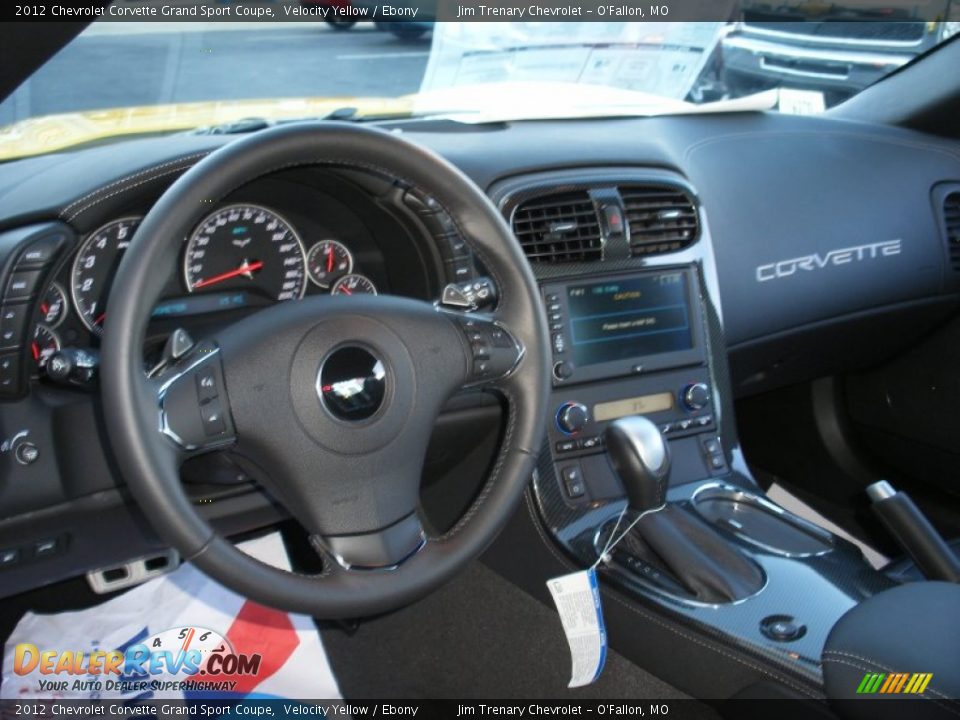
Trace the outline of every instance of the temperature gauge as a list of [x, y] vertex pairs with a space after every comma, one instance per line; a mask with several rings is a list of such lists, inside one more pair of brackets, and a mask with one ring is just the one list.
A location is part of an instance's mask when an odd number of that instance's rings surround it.
[[67, 309], [67, 301], [65, 292], [58, 284], [52, 283], [44, 294], [39, 306], [41, 322], [49, 328], [57, 327], [65, 317]]
[[37, 324], [34, 332], [34, 336], [31, 343], [31, 351], [33, 359], [39, 368], [45, 368], [48, 360], [52, 355], [61, 349], [61, 343], [57, 334], [51, 329], [45, 325], [41, 324]]
[[308, 273], [312, 281], [318, 285], [325, 288], [329, 287], [335, 283], [341, 278], [350, 274], [353, 269], [354, 259], [348, 248], [343, 244], [335, 240], [329, 239], [320, 241], [311, 247], [307, 255], [307, 263]]
[[377, 295], [377, 289], [371, 280], [365, 276], [358, 274], [350, 274], [342, 277], [335, 283], [331, 289], [331, 294], [355, 295], [358, 294], [368, 294]]

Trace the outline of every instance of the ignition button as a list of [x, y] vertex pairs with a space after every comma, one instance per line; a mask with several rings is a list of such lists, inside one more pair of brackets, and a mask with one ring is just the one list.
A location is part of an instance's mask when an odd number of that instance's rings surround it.
[[772, 615], [763, 619], [760, 624], [760, 630], [768, 638], [777, 642], [790, 642], [798, 639], [804, 636], [806, 632], [806, 626], [797, 624], [793, 617], [785, 615]]

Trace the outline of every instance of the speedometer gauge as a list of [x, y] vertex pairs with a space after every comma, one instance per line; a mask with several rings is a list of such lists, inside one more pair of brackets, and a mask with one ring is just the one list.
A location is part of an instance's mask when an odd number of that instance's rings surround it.
[[102, 334], [102, 327], [106, 316], [105, 311], [110, 288], [119, 263], [141, 219], [136, 216], [113, 221], [99, 228], [89, 235], [78, 251], [74, 261], [71, 276], [71, 290], [74, 306], [83, 324], [92, 332], [98, 335]]
[[275, 212], [255, 205], [238, 204], [221, 208], [204, 219], [198, 226], [189, 240], [185, 253], [184, 276], [188, 291], [195, 292], [211, 288], [219, 290], [245, 290], [261, 294], [273, 300], [299, 299], [303, 296], [306, 284], [305, 255], [302, 242], [290, 224]]

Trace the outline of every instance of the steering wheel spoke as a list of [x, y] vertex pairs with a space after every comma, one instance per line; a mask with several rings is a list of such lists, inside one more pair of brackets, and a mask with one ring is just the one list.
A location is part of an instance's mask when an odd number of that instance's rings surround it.
[[343, 570], [389, 570], [398, 568], [425, 547], [427, 538], [418, 514], [414, 511], [389, 526], [378, 530], [358, 534], [324, 536], [316, 535], [311, 537], [311, 542], [325, 554], [333, 558]]
[[193, 350], [157, 377], [151, 378], [149, 382], [155, 393], [159, 416], [159, 430], [172, 441], [179, 453], [185, 457], [224, 448], [235, 443], [236, 437], [226, 387], [220, 350], [214, 342], [209, 340], [195, 346]]
[[467, 369], [463, 384], [464, 389], [495, 386], [510, 376], [519, 365], [525, 353], [523, 346], [505, 324], [494, 315], [453, 311], [445, 310], [447, 314], [453, 318], [463, 337], [468, 354]]

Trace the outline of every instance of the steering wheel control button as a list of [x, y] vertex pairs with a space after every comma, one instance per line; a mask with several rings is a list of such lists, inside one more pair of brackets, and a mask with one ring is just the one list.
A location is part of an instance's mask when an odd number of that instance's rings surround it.
[[11, 395], [17, 394], [19, 390], [20, 362], [19, 355], [14, 354], [0, 356], [0, 393]]
[[207, 437], [215, 437], [223, 435], [226, 430], [226, 425], [224, 420], [221, 406], [218, 400], [215, 398], [200, 406], [201, 418], [205, 433]]
[[386, 369], [383, 362], [371, 352], [359, 346], [347, 346], [336, 350], [325, 359], [318, 374], [316, 389], [323, 406], [335, 417], [346, 422], [357, 422], [367, 420], [374, 416], [383, 404], [387, 388]]
[[161, 430], [185, 450], [198, 450], [210, 446], [218, 446], [232, 440], [233, 430], [218, 352], [212, 345], [199, 345], [197, 350], [183, 359], [179, 370], [175, 367], [168, 370], [170, 378], [162, 382], [159, 396], [161, 412]]
[[565, 492], [568, 498], [574, 500], [579, 499], [584, 497], [586, 493], [586, 488], [579, 465], [571, 465], [564, 467], [561, 471], [561, 476]]
[[197, 373], [196, 378], [198, 401], [202, 404], [217, 398], [219, 394], [215, 372], [211, 369], [202, 369]]
[[790, 642], [798, 639], [802, 637], [806, 634], [806, 625], [798, 624], [792, 616], [782, 615], [773, 615], [765, 618], [761, 621], [760, 628], [763, 635], [776, 642]]
[[574, 402], [566, 402], [558, 408], [556, 415], [556, 423], [559, 430], [566, 435], [576, 435], [583, 429], [589, 419], [589, 414], [587, 409], [583, 404]]
[[17, 268], [43, 267], [52, 260], [65, 240], [65, 235], [61, 233], [55, 233], [33, 241], [21, 254], [17, 262]]
[[15, 272], [11, 275], [6, 291], [5, 300], [11, 300], [26, 299], [32, 296], [36, 291], [43, 270], [30, 270]]
[[698, 382], [686, 386], [682, 392], [682, 402], [686, 409], [692, 412], [702, 410], [709, 402], [710, 398], [710, 394], [708, 385], [702, 382]]
[[458, 319], [470, 348], [471, 382], [484, 382], [497, 379], [510, 373], [516, 365], [521, 355], [520, 346], [504, 328], [490, 321], [470, 317]]
[[13, 304], [11, 305], [4, 305], [0, 311], [0, 349], [18, 348], [22, 343], [28, 314], [28, 304]]

